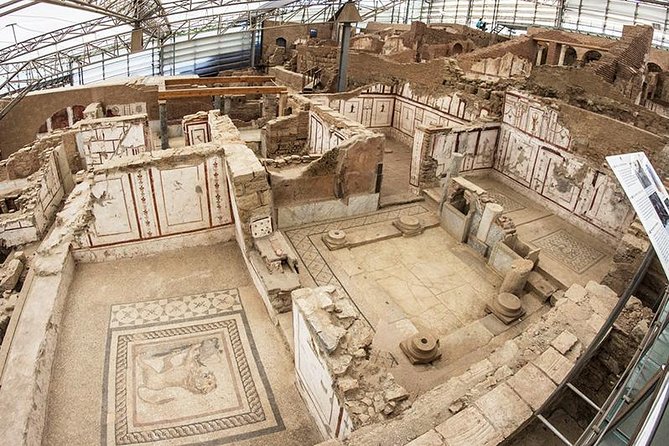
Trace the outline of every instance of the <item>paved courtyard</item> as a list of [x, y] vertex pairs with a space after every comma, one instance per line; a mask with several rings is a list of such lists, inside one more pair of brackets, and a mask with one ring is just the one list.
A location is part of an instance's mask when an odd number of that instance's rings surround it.
[[236, 244], [230, 243], [129, 260], [79, 265], [67, 302], [50, 391], [45, 445], [81, 444], [181, 446], [207, 444], [230, 444], [241, 445], [274, 444], [298, 445], [318, 443], [321, 438], [297, 392], [293, 378], [292, 356], [283, 339], [269, 320], [259, 296], [253, 287]]

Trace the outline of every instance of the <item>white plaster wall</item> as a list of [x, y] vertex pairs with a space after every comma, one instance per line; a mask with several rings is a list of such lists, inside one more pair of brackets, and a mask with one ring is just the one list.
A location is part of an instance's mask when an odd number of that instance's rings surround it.
[[99, 165], [110, 159], [121, 156], [135, 155], [142, 152], [151, 151], [153, 147], [150, 128], [146, 119], [139, 119], [135, 116], [125, 120], [119, 120], [111, 121], [105, 118], [93, 121], [81, 121], [79, 125], [81, 130], [76, 135], [77, 148], [87, 167]]
[[[319, 101], [329, 100], [328, 105], [345, 116], [370, 128], [381, 128], [390, 127], [396, 129], [411, 140], [414, 136], [415, 131], [418, 125], [429, 126], [451, 127], [465, 124], [478, 118], [459, 95], [455, 94], [441, 97], [421, 96], [414, 93], [408, 84], [397, 88], [385, 86], [379, 84], [366, 89], [358, 96], [346, 100], [338, 99], [332, 99], [328, 96], [319, 96]], [[485, 109], [480, 115], [486, 115]]]
[[103, 170], [94, 180], [91, 190], [94, 197], [93, 214], [95, 218], [86, 231], [78, 240], [76, 248], [82, 249], [113, 246], [126, 243], [184, 234], [231, 225], [233, 219], [223, 157], [211, 154], [205, 160], [174, 166], [170, 165], [136, 168], [129, 171], [108, 172]]
[[49, 155], [48, 160], [43, 167], [43, 175], [40, 181], [40, 187], [34, 212], [36, 225], [38, 233], [43, 233], [55, 214], [65, 194], [63, 182], [58, 166], [57, 153], [54, 151]]
[[147, 107], [145, 102], [136, 102], [138, 103], [120, 104], [113, 104], [106, 107], [107, 114], [113, 116], [125, 116], [139, 114], [147, 114]]
[[349, 197], [347, 201], [341, 200], [332, 200], [281, 207], [277, 209], [278, 228], [282, 229], [314, 222], [365, 214], [374, 212], [378, 209], [379, 194], [370, 194], [368, 195], [359, 195]]
[[338, 146], [345, 138], [341, 132], [332, 126], [314, 111], [309, 111], [309, 132], [308, 136], [309, 146], [309, 152], [315, 154], [322, 154]]
[[437, 167], [436, 176], [444, 175], [454, 153], [460, 153], [464, 155], [461, 172], [483, 169], [488, 169], [493, 167], [499, 132], [499, 125], [485, 125], [480, 127], [456, 127], [440, 132], [431, 134], [430, 149], [430, 157], [437, 161]]
[[325, 438], [335, 438], [344, 439], [351, 432], [349, 416], [342, 408], [333, 389], [334, 383], [322, 359], [312, 345], [315, 341], [312, 338], [302, 313], [294, 306], [292, 311], [293, 317], [295, 356], [295, 368], [298, 384], [298, 388], [320, 431]]

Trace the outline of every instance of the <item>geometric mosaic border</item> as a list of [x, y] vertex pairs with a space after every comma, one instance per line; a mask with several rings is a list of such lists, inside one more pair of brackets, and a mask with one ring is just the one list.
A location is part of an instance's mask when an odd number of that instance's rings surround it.
[[169, 322], [189, 319], [195, 317], [216, 314], [228, 311], [242, 310], [238, 289], [226, 290], [206, 293], [152, 301], [113, 305], [111, 309], [110, 328], [137, 326], [155, 322]]
[[[154, 441], [158, 439], [170, 439], [204, 434], [263, 421], [266, 419], [245, 355], [235, 319], [172, 329], [166, 329], [145, 333], [121, 335], [118, 342], [116, 364], [116, 386], [117, 416], [115, 429], [116, 443], [120, 445], [135, 444]], [[242, 382], [247, 400], [251, 409], [249, 413], [221, 418], [213, 420], [183, 425], [137, 432], [128, 432], [127, 411], [127, 399], [123, 397], [128, 393], [127, 384], [127, 352], [129, 342], [138, 340], [155, 339], [172, 336], [203, 332], [217, 328], [223, 328], [227, 329], [231, 339], [235, 358], [242, 378]]]
[[541, 253], [546, 255], [564, 264], [569, 268], [577, 273], [581, 274], [605, 257], [605, 254], [580, 240], [575, 238], [570, 232], [564, 229], [560, 229], [545, 236], [532, 241], [532, 243], [541, 249]]
[[[110, 329], [108, 333], [104, 375], [101, 444], [107, 445], [110, 433], [115, 445], [154, 444], [171, 444], [175, 441], [184, 446], [206, 445], [211, 446], [225, 444], [285, 430], [284, 424], [258, 353], [237, 289], [231, 289], [214, 292], [152, 301], [113, 305], [110, 310]], [[153, 340], [177, 336], [211, 332], [217, 330], [227, 330], [232, 348], [232, 358], [240, 375], [244, 396], [250, 410], [246, 413], [172, 426], [133, 432], [128, 432], [127, 381], [129, 343], [136, 341]], [[253, 425], [259, 422], [274, 423], [265, 427], [208, 440], [201, 441], [195, 437]], [[247, 358], [247, 353], [239, 331], [243, 330], [249, 352], [254, 362], [254, 368], [264, 390], [264, 401], [269, 406], [264, 408]], [[114, 384], [114, 402], [108, 401], [109, 383], [111, 344], [115, 336], [116, 342]], [[115, 413], [113, 426], [107, 424], [107, 412], [111, 405]], [[264, 409], [271, 411], [272, 417], [268, 420]], [[156, 307], [162, 307], [164, 311], [157, 311]]]

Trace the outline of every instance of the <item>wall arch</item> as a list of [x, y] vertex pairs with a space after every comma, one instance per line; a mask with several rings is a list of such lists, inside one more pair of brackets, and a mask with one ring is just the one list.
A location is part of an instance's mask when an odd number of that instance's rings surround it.
[[647, 68], [648, 72], [651, 72], [658, 73], [663, 71], [662, 67], [661, 67], [657, 64], [652, 62], [648, 62], [647, 64]]
[[78, 105], [72, 105], [74, 106], [65, 107], [51, 114], [41, 125], [38, 130], [38, 134], [45, 133], [55, 130], [66, 128], [83, 119], [83, 112], [86, 106]]
[[601, 59], [602, 55], [599, 51], [593, 50], [589, 50], [584, 54], [583, 59], [583, 64], [586, 65], [590, 63], [598, 60]]
[[568, 46], [565, 52], [564, 62], [563, 65], [568, 66], [573, 66], [577, 64], [578, 58], [576, 50], [572, 47]]

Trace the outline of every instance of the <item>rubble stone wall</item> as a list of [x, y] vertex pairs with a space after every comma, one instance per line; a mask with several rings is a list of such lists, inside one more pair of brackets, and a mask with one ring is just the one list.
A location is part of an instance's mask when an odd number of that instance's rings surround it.
[[252, 229], [254, 225], [269, 222], [268, 226], [271, 233], [273, 225], [272, 221], [273, 211], [272, 192], [269, 185], [267, 172], [251, 149], [246, 146], [242, 141], [238, 130], [227, 116], [221, 116], [218, 111], [211, 111], [209, 115], [209, 124], [212, 136], [212, 141], [216, 146], [224, 148], [228, 188], [236, 230], [237, 240], [243, 253], [246, 254], [247, 250], [251, 247], [253, 238]]
[[[15, 158], [21, 158], [25, 157], [31, 159], [30, 170], [34, 167], [32, 163], [32, 156], [37, 156], [39, 168], [22, 182], [16, 203], [19, 209], [14, 212], [0, 215], [0, 236], [6, 246], [15, 246], [39, 240], [45, 233], [63, 199], [73, 189], [74, 183], [63, 145], [45, 149], [41, 146], [39, 150], [34, 146]], [[25, 153], [33, 154], [28, 157]]]

